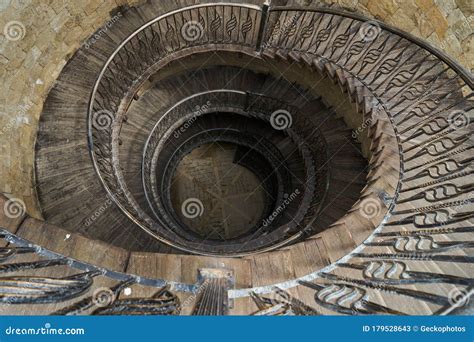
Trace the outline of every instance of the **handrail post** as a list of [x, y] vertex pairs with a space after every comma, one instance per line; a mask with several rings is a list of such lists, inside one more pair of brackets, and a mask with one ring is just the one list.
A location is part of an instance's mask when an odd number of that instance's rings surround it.
[[261, 53], [262, 46], [262, 42], [265, 37], [267, 23], [268, 21], [268, 15], [270, 4], [270, 2], [265, 2], [262, 7], [262, 13], [261, 18], [258, 35], [257, 37], [256, 48], [257, 52]]

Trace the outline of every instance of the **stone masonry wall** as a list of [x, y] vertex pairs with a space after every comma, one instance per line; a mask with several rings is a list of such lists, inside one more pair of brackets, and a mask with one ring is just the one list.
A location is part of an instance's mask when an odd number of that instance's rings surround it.
[[[96, 30], [106, 23], [113, 23], [110, 13], [116, 7], [122, 5], [135, 5], [144, 0], [0, 0], [0, 192], [10, 194], [24, 201], [29, 213], [33, 216], [40, 217], [34, 190], [34, 146], [39, 117], [42, 109], [42, 104], [54, 82], [69, 58]], [[474, 69], [474, 45], [472, 31], [474, 24], [473, 10], [474, 1], [468, 0], [323, 0], [381, 20], [429, 41], [455, 58], [468, 69]], [[297, 2], [307, 3], [312, 1], [302, 0]], [[183, 1], [186, 6], [193, 1]]]

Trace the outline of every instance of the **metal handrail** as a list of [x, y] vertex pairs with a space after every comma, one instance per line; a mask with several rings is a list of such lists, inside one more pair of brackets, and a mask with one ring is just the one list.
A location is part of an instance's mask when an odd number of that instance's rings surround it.
[[474, 89], [474, 75], [453, 58], [444, 52], [428, 43], [428, 42], [400, 29], [376, 19], [371, 19], [359, 14], [332, 8], [315, 8], [295, 6], [276, 6], [274, 7], [270, 7], [269, 12], [298, 11], [323, 13], [337, 15], [360, 21], [370, 21], [377, 24], [383, 29], [399, 36], [411, 42], [424, 49], [448, 65], [452, 69], [457, 72], [471, 89]]
[[[94, 107], [94, 98], [98, 89], [101, 80], [113, 59], [128, 42], [146, 28], [162, 19], [166, 18], [172, 15], [192, 9], [204, 7], [219, 6], [228, 6], [249, 8], [261, 12], [261, 7], [250, 5], [238, 5], [230, 3], [220, 3], [214, 4], [197, 5], [183, 8], [166, 14], [154, 19], [136, 30], [123, 42], [119, 46], [109, 58], [103, 68], [94, 86], [89, 103], [89, 118], [88, 122], [89, 134], [89, 148], [95, 169], [100, 179], [106, 190], [111, 196], [123, 212], [136, 223], [138, 223], [136, 219], [117, 201], [113, 192], [111, 192], [103, 178], [97, 165], [97, 161], [93, 149], [94, 144], [92, 133], [91, 117]], [[407, 33], [375, 20], [370, 20], [377, 23], [380, 27], [405, 39], [428, 51], [431, 54], [435, 56], [442, 61], [457, 73], [469, 87], [473, 88], [472, 75], [450, 57], [419, 39]], [[323, 8], [314, 9], [310, 8], [292, 7], [271, 7], [268, 12], [269, 15], [264, 17], [265, 22], [260, 24], [260, 29], [266, 30], [266, 26], [269, 16], [272, 12], [288, 12], [292, 11], [311, 12], [317, 12], [337, 15], [361, 21], [369, 20], [362, 16], [335, 9]], [[158, 239], [179, 248], [165, 239]], [[393, 201], [389, 207], [393, 210]], [[259, 53], [258, 45], [255, 53]], [[265, 31], [263, 37], [266, 38]], [[394, 123], [390, 117], [392, 124]]]
[[[0, 229], [1, 235], [7, 238], [8, 241], [19, 246], [27, 246], [35, 250], [38, 255], [55, 259], [66, 259], [67, 265], [82, 270], [95, 271], [113, 279], [124, 281], [131, 277], [136, 278], [137, 283], [158, 287], [169, 284], [177, 291], [192, 292], [197, 289], [197, 285], [172, 282], [162, 279], [153, 279], [138, 277], [139, 276], [114, 271], [106, 270], [94, 265], [61, 255], [44, 249], [5, 230]], [[378, 21], [374, 21], [382, 28], [412, 42], [414, 44], [424, 49], [454, 70], [459, 77], [472, 89], [473, 87], [473, 78], [471, 74], [461, 66], [453, 59], [437, 49], [429, 45], [425, 42], [409, 34]], [[297, 278], [288, 280], [274, 285], [284, 289], [291, 288], [299, 285], [303, 282], [311, 281], [327, 274], [344, 263], [347, 267], [349, 259], [364, 248], [364, 243], [372, 241], [373, 237], [380, 232], [386, 222], [386, 217], [366, 241], [343, 258], [323, 268]], [[316, 12], [338, 15], [358, 20], [367, 20], [364, 17], [338, 10], [330, 9], [317, 9], [294, 7], [274, 7], [269, 10], [269, 13], [274, 12], [293, 11]], [[94, 96], [98, 89], [100, 80], [105, 74], [107, 67], [113, 61], [113, 57], [118, 55], [120, 51], [132, 38], [140, 32], [140, 28], [131, 35], [115, 50], [113, 55], [108, 60], [94, 86], [89, 105], [89, 115], [92, 113], [94, 105], [93, 100]], [[271, 286], [259, 286], [254, 288], [230, 290], [228, 292], [229, 298], [236, 298], [248, 296], [253, 293], [267, 293], [272, 291]], [[107, 191], [114, 198], [113, 193], [110, 193], [97, 167], [93, 150], [93, 139], [89, 119], [89, 147], [96, 172], [104, 185]], [[167, 14], [157, 18], [141, 27], [148, 27], [162, 18], [165, 18], [171, 15], [194, 8], [215, 6], [217, 4], [207, 4], [187, 7]], [[404, 290], [400, 288], [384, 286], [372, 286], [381, 290], [390, 291], [395, 294], [394, 290]], [[412, 260], [422, 259], [429, 260], [429, 251], [428, 253], [415, 255]], [[453, 262], [450, 255], [440, 255], [444, 257], [444, 261]], [[448, 313], [455, 307], [453, 306], [446, 309], [444, 307], [442, 313]], [[389, 214], [397, 202], [394, 199], [390, 205]], [[344, 283], [351, 283], [351, 278], [342, 278]], [[407, 253], [401, 256], [408, 259], [413, 256]], [[423, 279], [427, 280], [427, 276], [434, 276], [424, 272]], [[404, 230], [404, 236], [409, 236], [410, 231]], [[278, 248], [286, 243], [281, 243], [271, 248]], [[403, 179], [400, 176], [397, 192]], [[469, 287], [469, 296], [473, 294], [472, 287]], [[247, 5], [248, 8], [259, 9], [259, 7]], [[330, 283], [336, 280], [326, 278], [326, 281]], [[122, 210], [127, 215], [126, 210], [117, 203]], [[421, 234], [426, 232], [414, 230], [414, 232]], [[441, 233], [449, 232], [447, 228], [445, 232], [442, 227]], [[236, 6], [236, 4], [226, 3], [226, 5]], [[397, 137], [398, 139], [398, 131], [394, 127]], [[388, 258], [395, 254], [387, 254]], [[459, 151], [463, 152], [465, 150], [456, 150], [456, 154]], [[257, 50], [259, 45], [261, 43], [257, 43]], [[219, 7], [224, 4], [218, 4]], [[395, 123], [391, 120], [392, 125]], [[358, 257], [362, 257], [359, 253]]]
[[[159, 215], [154, 208], [154, 203], [148, 191], [148, 174], [154, 175], [155, 173], [152, 167], [149, 170], [146, 165], [151, 153], [153, 158], [158, 153], [154, 150], [158, 149], [158, 145], [150, 147], [151, 139], [156, 140], [156, 133], [157, 135], [161, 124], [167, 120], [170, 115], [171, 115], [182, 106], [193, 100], [201, 97], [205, 97], [204, 101], [210, 96], [215, 96], [215, 94], [235, 94], [243, 97], [246, 102], [249, 96], [261, 97], [276, 101], [276, 100], [265, 95], [251, 92], [246, 92], [229, 89], [216, 89], [191, 95], [181, 100], [166, 111], [155, 124], [147, 138], [142, 155], [142, 168], [141, 172], [142, 176], [142, 183], [146, 199], [158, 219]], [[168, 128], [166, 136], [161, 138], [159, 141], [164, 143], [173, 130], [172, 128]], [[200, 115], [215, 111], [215, 107], [213, 106], [203, 111]], [[296, 144], [300, 149], [304, 149], [303, 141], [297, 140]], [[296, 234], [294, 237], [288, 238], [288, 242], [300, 237], [301, 234]], [[254, 116], [255, 114], [240, 112], [237, 114]], [[232, 109], [232, 104], [230, 104], [229, 111], [234, 112]], [[259, 118], [264, 119], [264, 115], [260, 113]], [[297, 136], [291, 133], [294, 139], [298, 139]], [[180, 120], [186, 121], [186, 117], [184, 117]], [[247, 107], [243, 110], [249, 110], [247, 102]], [[157, 161], [151, 161], [152, 165]], [[295, 108], [293, 112], [297, 112]], [[311, 175], [309, 179], [313, 178]], [[189, 115], [194, 115], [190, 113]]]
[[[210, 3], [208, 4], [196, 5], [187, 7], [170, 12], [160, 16], [139, 27], [132, 33], [116, 48], [103, 67], [95, 83], [89, 100], [88, 121], [88, 142], [89, 150], [93, 163], [95, 171], [108, 194], [113, 200], [122, 212], [131, 220], [140, 227], [143, 227], [133, 214], [117, 200], [117, 193], [111, 190], [100, 171], [94, 149], [94, 144], [92, 118], [94, 110], [95, 99], [101, 80], [116, 56], [118, 56], [124, 46], [141, 32], [152, 25], [173, 15], [194, 9], [206, 8], [219, 6], [222, 7], [228, 6], [246, 9], [261, 12], [261, 8], [259, 6], [251, 5], [243, 5], [232, 3], [224, 3], [214, 4]], [[175, 248], [183, 250], [186, 252], [191, 252], [193, 251], [182, 247], [165, 238], [153, 233], [146, 229], [144, 230], [155, 238]]]

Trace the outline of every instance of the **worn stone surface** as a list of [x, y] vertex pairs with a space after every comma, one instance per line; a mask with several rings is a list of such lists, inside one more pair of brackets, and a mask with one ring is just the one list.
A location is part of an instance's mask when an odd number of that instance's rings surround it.
[[466, 14], [468, 15], [472, 15], [474, 12], [474, 2], [471, 0], [456, 0], [456, 4], [458, 8]]

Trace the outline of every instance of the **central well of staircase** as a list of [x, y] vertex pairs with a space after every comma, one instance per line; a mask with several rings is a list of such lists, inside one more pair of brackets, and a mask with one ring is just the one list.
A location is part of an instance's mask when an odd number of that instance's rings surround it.
[[[363, 199], [369, 198], [377, 204], [393, 195], [386, 192], [396, 179], [383, 172], [385, 165], [376, 160], [383, 155], [376, 145], [369, 143], [371, 135], [396, 147], [384, 108], [364, 97], [353, 104], [349, 101], [355, 92], [354, 81], [349, 76], [334, 72], [335, 66], [326, 59], [302, 60], [298, 54], [289, 55], [272, 47], [281, 30], [271, 18], [265, 16], [265, 8], [249, 5], [228, 6], [232, 20], [223, 26], [221, 8], [215, 4], [187, 8], [183, 13], [170, 13], [137, 27], [110, 55], [95, 80], [88, 106], [87, 137], [94, 175], [89, 167], [84, 169], [88, 176], [87, 190], [71, 195], [82, 209], [62, 203], [43, 210], [52, 222], [130, 250], [153, 251], [239, 257], [301, 242], [347, 222], [357, 223], [367, 219], [351, 209]], [[171, 22], [186, 13], [202, 18], [203, 39], [189, 40], [182, 31], [171, 30]], [[55, 190], [40, 182], [39, 194], [41, 198], [54, 197]], [[374, 225], [381, 220], [388, 207], [383, 204], [372, 218]], [[100, 215], [86, 216], [93, 206]], [[335, 238], [343, 245], [351, 236]], [[165, 26], [167, 41], [159, 39]], [[375, 118], [363, 123], [365, 113]], [[117, 222], [112, 226], [106, 224], [112, 218]], [[84, 158], [77, 150], [77, 160]]]
[[182, 159], [176, 169], [170, 189], [173, 208], [182, 223], [195, 232], [202, 238], [221, 240], [229, 239], [243, 235], [254, 229], [262, 220], [265, 203], [274, 199], [260, 185], [260, 178], [249, 169], [244, 166], [239, 165], [240, 160], [234, 160], [240, 145], [218, 142], [216, 143], [207, 143], [193, 150]]

